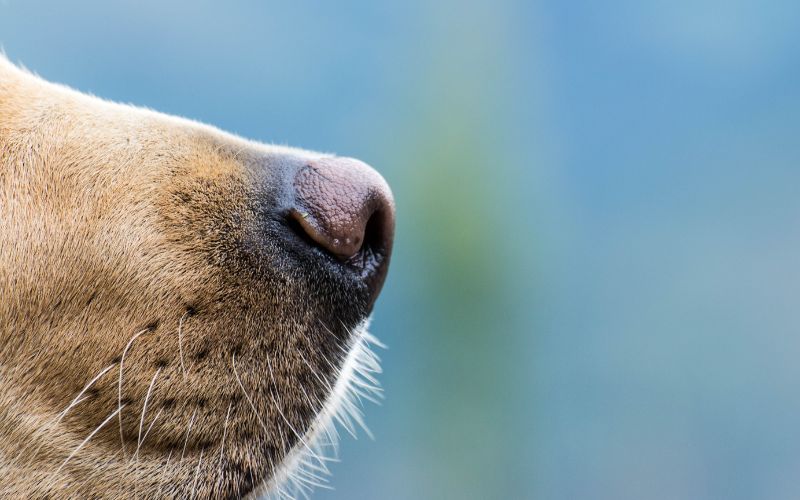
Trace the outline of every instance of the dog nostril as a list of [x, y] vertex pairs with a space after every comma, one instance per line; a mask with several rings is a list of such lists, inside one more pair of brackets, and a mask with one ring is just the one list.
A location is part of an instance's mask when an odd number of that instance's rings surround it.
[[[393, 197], [385, 180], [374, 169], [356, 159], [331, 157], [309, 162], [296, 173], [294, 181], [295, 204], [289, 215], [297, 224], [300, 230], [317, 245], [342, 261], [358, 262], [362, 258], [379, 258], [381, 268], [385, 268], [391, 251], [393, 236], [395, 211]], [[385, 269], [379, 269], [378, 274], [385, 273]]]

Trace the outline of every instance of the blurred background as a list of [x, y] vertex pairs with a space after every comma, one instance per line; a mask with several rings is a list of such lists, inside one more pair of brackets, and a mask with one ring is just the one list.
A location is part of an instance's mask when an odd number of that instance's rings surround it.
[[387, 284], [375, 312], [373, 331], [383, 342], [385, 403], [364, 409], [376, 440], [345, 438], [329, 489], [315, 492], [318, 499], [800, 499], [800, 28], [800, 2], [741, 0], [612, 1], [500, 0], [281, 2], [0, 0], [0, 43], [10, 58], [49, 79], [104, 97], [201, 120], [247, 137], [364, 158], [382, 172], [394, 189], [399, 211], [395, 254]]

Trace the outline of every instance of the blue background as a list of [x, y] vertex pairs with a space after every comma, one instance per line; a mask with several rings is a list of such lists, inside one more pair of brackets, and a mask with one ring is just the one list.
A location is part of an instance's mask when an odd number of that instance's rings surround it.
[[317, 490], [316, 499], [448, 499], [477, 498], [596, 499], [800, 499], [800, 95], [800, 2], [743, 0], [609, 1], [338, 1], [334, 2], [74, 1], [0, 0], [0, 41], [9, 58], [50, 79], [102, 96], [204, 121], [251, 138], [360, 157], [377, 167], [392, 184], [398, 204], [397, 246], [389, 279], [377, 306], [373, 330], [390, 348], [382, 352], [386, 403], [365, 408], [376, 441], [345, 439], [330, 490]]

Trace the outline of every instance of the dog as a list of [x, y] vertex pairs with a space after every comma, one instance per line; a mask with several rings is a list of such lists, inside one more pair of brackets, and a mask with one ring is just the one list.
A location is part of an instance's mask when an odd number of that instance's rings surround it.
[[335, 420], [348, 428], [361, 421], [357, 400], [376, 397], [379, 362], [369, 347], [377, 341], [367, 333], [367, 322], [387, 274], [394, 236], [395, 204], [388, 184], [373, 168], [355, 159], [251, 142], [206, 125], [144, 109], [113, 103], [45, 81], [0, 56], [0, 478], [2, 498], [227, 498], [306, 495], [326, 475], [326, 454], [336, 439]]

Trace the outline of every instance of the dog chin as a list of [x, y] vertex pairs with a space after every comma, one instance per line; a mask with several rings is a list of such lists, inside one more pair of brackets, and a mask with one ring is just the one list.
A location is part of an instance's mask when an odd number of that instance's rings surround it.
[[288, 454], [270, 479], [250, 494], [248, 498], [290, 499], [308, 496], [315, 487], [325, 487], [330, 474], [329, 463], [337, 460], [340, 428], [355, 437], [359, 427], [372, 439], [371, 433], [364, 422], [361, 404], [364, 400], [379, 403], [383, 395], [376, 376], [381, 373], [380, 358], [373, 352], [373, 347], [386, 348], [368, 332], [369, 317], [353, 329], [347, 353], [323, 406], [303, 436]]

